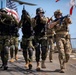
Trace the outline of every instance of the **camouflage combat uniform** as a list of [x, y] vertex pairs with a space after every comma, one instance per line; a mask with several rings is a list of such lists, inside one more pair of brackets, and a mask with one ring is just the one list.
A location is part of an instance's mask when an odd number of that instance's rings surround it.
[[4, 68], [4, 70], [7, 70], [8, 66], [7, 67], [8, 61], [8, 56], [10, 44], [10, 31], [9, 27], [12, 21], [12, 20], [11, 16], [7, 15], [7, 12], [5, 10], [1, 10], [2, 13], [0, 15], [1, 16], [0, 23], [0, 31], [1, 31], [0, 35], [1, 39], [0, 37], [1, 41], [0, 45], [2, 46], [1, 51], [1, 56], [2, 64], [1, 68]]
[[[61, 68], [60, 72], [64, 72], [66, 63], [67, 63], [70, 57], [70, 55], [72, 48], [71, 50], [70, 40], [70, 36], [69, 32], [68, 25], [71, 24], [71, 21], [69, 17], [67, 17], [63, 19], [61, 23], [61, 20], [60, 19], [55, 22], [55, 21], [49, 26], [54, 25], [55, 30], [56, 34], [56, 43], [59, 54], [60, 70]], [[55, 11], [54, 14], [55, 18], [60, 18], [62, 15], [61, 11], [59, 10]]]
[[[18, 40], [19, 35], [18, 30], [19, 30], [18, 25], [18, 23], [14, 17], [12, 15], [13, 20], [14, 20], [13, 24], [11, 28], [11, 32], [10, 41], [10, 58], [11, 56], [10, 62], [14, 62], [14, 61], [18, 59], [18, 54], [17, 56], [18, 52], [18, 47], [19, 43]], [[15, 56], [15, 60], [14, 59]]]
[[36, 53], [35, 51], [35, 53], [37, 65], [37, 70], [40, 70], [40, 63], [39, 65], [40, 61], [40, 53], [41, 55], [42, 61], [41, 66], [42, 68], [46, 68], [45, 63], [47, 50], [47, 33], [46, 35], [47, 30], [46, 32], [47, 26], [46, 28], [47, 24], [46, 26], [47, 22], [47, 18], [43, 16], [41, 18], [40, 13], [44, 14], [44, 10], [43, 12], [42, 8], [37, 8], [36, 13], [37, 14], [34, 19], [35, 19], [35, 24], [34, 29], [35, 35], [34, 33], [35, 39], [34, 40], [35, 44], [34, 42], [35, 48]]
[[2, 44], [2, 37], [0, 33], [0, 56], [1, 56]]
[[16, 61], [18, 58], [18, 48], [19, 42], [18, 41], [18, 37], [14, 36], [11, 36], [10, 41], [10, 56], [11, 58], [10, 62], [14, 62], [14, 56]]
[[[33, 34], [31, 23], [31, 19], [30, 16], [24, 8], [22, 11], [22, 13], [21, 20], [19, 24], [20, 26], [21, 28], [22, 26], [22, 31], [23, 35], [22, 38], [21, 47], [23, 50], [23, 55], [25, 62], [26, 62], [25, 67], [31, 69], [32, 67], [32, 62], [33, 48], [34, 48], [32, 44]], [[22, 25], [21, 26], [21, 24], [22, 24]]]

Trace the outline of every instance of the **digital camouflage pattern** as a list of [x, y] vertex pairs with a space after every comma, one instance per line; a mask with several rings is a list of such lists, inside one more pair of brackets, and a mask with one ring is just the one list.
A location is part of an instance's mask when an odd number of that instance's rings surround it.
[[56, 43], [59, 54], [60, 67], [62, 71], [65, 67], [65, 63], [67, 63], [70, 57], [71, 49], [70, 39], [69, 32], [68, 25], [72, 23], [71, 22], [70, 18], [65, 18], [62, 23], [63, 24], [59, 25], [60, 23], [55, 26], [56, 38]]

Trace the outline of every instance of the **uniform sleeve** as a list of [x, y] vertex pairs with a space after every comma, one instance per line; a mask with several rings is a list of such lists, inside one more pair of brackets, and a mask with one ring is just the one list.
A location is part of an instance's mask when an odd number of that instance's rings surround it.
[[41, 23], [47, 24], [46, 23], [48, 22], [48, 18], [44, 17], [41, 17]]
[[72, 24], [72, 22], [71, 18], [65, 18], [65, 21], [67, 25]]
[[33, 29], [36, 25], [36, 21], [35, 18], [33, 18], [31, 19], [32, 23], [32, 24]]

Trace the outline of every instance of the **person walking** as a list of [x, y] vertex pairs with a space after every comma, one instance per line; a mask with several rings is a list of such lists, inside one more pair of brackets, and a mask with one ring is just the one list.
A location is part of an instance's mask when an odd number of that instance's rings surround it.
[[67, 63], [68, 63], [70, 57], [71, 51], [70, 47], [71, 49], [70, 45], [71, 47], [70, 42], [69, 38], [70, 40], [69, 28], [68, 27], [70, 26], [68, 25], [72, 23], [70, 17], [69, 19], [69, 15], [63, 16], [61, 11], [59, 9], [55, 11], [54, 14], [55, 18], [56, 18], [49, 26], [49, 28], [54, 28], [56, 33], [56, 43], [59, 55], [60, 68], [60, 72], [63, 73], [65, 72], [66, 64]]

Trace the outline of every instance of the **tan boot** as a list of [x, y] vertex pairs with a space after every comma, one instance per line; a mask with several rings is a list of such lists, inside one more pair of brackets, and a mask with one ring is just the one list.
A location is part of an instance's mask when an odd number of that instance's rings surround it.
[[42, 68], [46, 68], [45, 64], [45, 60], [42, 60], [41, 66]]
[[65, 73], [65, 69], [61, 69], [60, 72], [61, 73]]
[[54, 60], [50, 60], [51, 64], [53, 61]]
[[30, 61], [29, 65], [29, 69], [32, 69], [32, 63]]
[[64, 63], [62, 67], [61, 65], [61, 68], [60, 73], [64, 73], [65, 71], [66, 64]]
[[10, 62], [14, 62], [15, 60], [16, 59], [12, 58], [11, 57]]
[[16, 54], [15, 58], [16, 62], [18, 60], [18, 56]]
[[52, 63], [53, 62], [52, 57], [52, 52], [50, 52], [49, 55], [49, 61]]
[[39, 62], [37, 62], [37, 66], [36, 70], [39, 71], [40, 71], [40, 67]]
[[25, 68], [28, 68], [28, 65], [30, 64], [25, 64]]
[[25, 68], [29, 68], [29, 63], [28, 61], [25, 65]]

